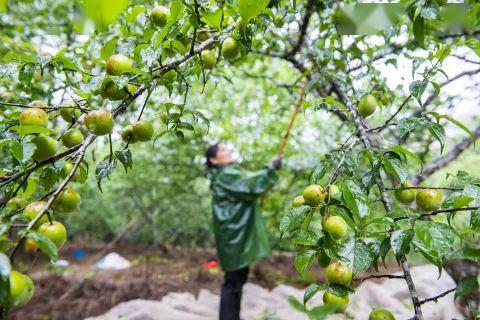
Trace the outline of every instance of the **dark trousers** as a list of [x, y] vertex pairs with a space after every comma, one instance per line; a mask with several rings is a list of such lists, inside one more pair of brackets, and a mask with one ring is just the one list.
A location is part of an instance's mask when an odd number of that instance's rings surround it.
[[247, 266], [245, 268], [230, 272], [225, 272], [224, 282], [221, 289], [220, 302], [220, 307], [219, 320], [240, 320], [240, 311], [242, 291], [242, 286], [246, 283], [249, 270]]

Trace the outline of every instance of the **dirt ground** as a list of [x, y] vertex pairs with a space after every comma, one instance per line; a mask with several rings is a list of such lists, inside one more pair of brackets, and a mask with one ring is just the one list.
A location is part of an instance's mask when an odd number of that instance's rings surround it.
[[[22, 256], [19, 260], [19, 265], [29, 268], [36, 286], [36, 290], [31, 302], [22, 308], [11, 312], [10, 318], [18, 320], [73, 320], [102, 314], [121, 302], [136, 299], [144, 299], [159, 300], [169, 292], [190, 292], [196, 295], [202, 287], [218, 293], [222, 282], [222, 275], [220, 271], [207, 271], [202, 268], [202, 264], [215, 256], [214, 250], [193, 250], [178, 248], [170, 248], [168, 254], [157, 248], [144, 246], [117, 246], [111, 249], [132, 262], [133, 268], [121, 270], [96, 270], [91, 268], [92, 258], [99, 250], [98, 246], [79, 247], [71, 244], [62, 250], [60, 258], [71, 261], [71, 265], [65, 269], [54, 268], [41, 258], [32, 266], [32, 256]], [[293, 267], [293, 256], [287, 253], [276, 253], [252, 267], [249, 280], [266, 288], [272, 288], [282, 283], [302, 288], [314, 281], [323, 281], [323, 271], [316, 266], [308, 275], [299, 276]], [[82, 261], [75, 261], [72, 256], [74, 249], [83, 249], [86, 253], [86, 259]]]

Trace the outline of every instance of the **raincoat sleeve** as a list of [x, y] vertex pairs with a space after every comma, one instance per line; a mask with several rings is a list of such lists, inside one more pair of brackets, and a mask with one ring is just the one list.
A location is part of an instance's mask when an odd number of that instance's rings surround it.
[[270, 189], [273, 186], [277, 179], [277, 175], [275, 171], [269, 168], [265, 168], [254, 172], [246, 172], [233, 168], [228, 168], [219, 175], [216, 180], [217, 185], [226, 191], [235, 198], [241, 201], [253, 201]]

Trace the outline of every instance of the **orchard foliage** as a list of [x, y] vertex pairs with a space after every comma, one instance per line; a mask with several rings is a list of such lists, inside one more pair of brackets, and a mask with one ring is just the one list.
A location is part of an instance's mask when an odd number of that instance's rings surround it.
[[[436, 170], [427, 164], [433, 153], [442, 154], [447, 143], [445, 125], [455, 125], [473, 141], [479, 133], [443, 111], [440, 98], [444, 86], [477, 70], [451, 76], [442, 69], [444, 61], [463, 47], [479, 55], [479, 41], [467, 30], [451, 32], [442, 25], [443, 2], [428, 0], [403, 1], [405, 16], [391, 29], [377, 35], [348, 37], [339, 34], [336, 27], [340, 3], [327, 1], [172, 1], [164, 4], [151, 1], [78, 1], [0, 1], [2, 33], [0, 79], [2, 91], [0, 133], [0, 185], [6, 197], [1, 210], [0, 299], [4, 312], [28, 301], [32, 290], [29, 279], [10, 268], [18, 249], [37, 247], [55, 261], [71, 227], [64, 221], [75, 221], [75, 214], [86, 218], [92, 229], [101, 226], [96, 207], [90, 205], [87, 212], [76, 212], [81, 201], [81, 189], [92, 199], [93, 190], [80, 184], [94, 179], [98, 188], [110, 196], [111, 201], [100, 208], [131, 209], [147, 220], [155, 240], [200, 235], [172, 234], [172, 230], [185, 230], [185, 220], [207, 224], [208, 219], [190, 219], [201, 208], [208, 208], [207, 187], [195, 178], [203, 175], [198, 155], [206, 142], [201, 139], [211, 127], [214, 136], [234, 142], [242, 150], [262, 150], [254, 157], [245, 154], [246, 167], [254, 167], [272, 155], [286, 119], [299, 86], [306, 81], [305, 119], [300, 119], [292, 135], [298, 137], [285, 151], [295, 156], [288, 159], [280, 191], [266, 196], [263, 209], [296, 251], [295, 266], [300, 273], [306, 272], [317, 258], [319, 266], [325, 267], [328, 283], [308, 286], [303, 304], [292, 299], [293, 306], [318, 320], [333, 312], [344, 312], [360, 274], [392, 254], [403, 268], [402, 278], [409, 284], [416, 319], [422, 319], [421, 306], [426, 302], [419, 299], [409, 272], [408, 257], [416, 252], [440, 269], [452, 259], [478, 260], [480, 182], [464, 170], [448, 177], [448, 185], [420, 187], [423, 173]], [[396, 67], [403, 59], [411, 62], [412, 83], [404, 83], [408, 91], [387, 86], [378, 64]], [[472, 277], [459, 281], [456, 296], [467, 295], [478, 289], [478, 279]], [[480, 5], [471, 0], [471, 9], [465, 19], [472, 30], [478, 30]], [[309, 308], [304, 304], [323, 289], [325, 305]], [[285, 215], [285, 198], [295, 191], [302, 195]], [[126, 225], [131, 214], [123, 212], [110, 218]], [[452, 222], [459, 214], [468, 217], [461, 227]], [[259, 79], [254, 86], [243, 78]], [[123, 184], [107, 183], [108, 177]], [[126, 181], [118, 177], [126, 171]], [[310, 177], [304, 172], [312, 166]], [[436, 140], [440, 148], [431, 147]]]

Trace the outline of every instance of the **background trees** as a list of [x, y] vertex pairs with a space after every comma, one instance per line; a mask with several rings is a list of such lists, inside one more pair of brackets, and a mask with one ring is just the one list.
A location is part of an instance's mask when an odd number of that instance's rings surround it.
[[[25, 236], [37, 242], [43, 251], [55, 259], [56, 247], [38, 231], [23, 233], [22, 229], [32, 229], [45, 214], [64, 222], [71, 237], [94, 237], [106, 240], [121, 232], [131, 219], [139, 219], [136, 228], [127, 234], [127, 239], [188, 245], [210, 245], [208, 185], [203, 177], [202, 149], [217, 138], [234, 144], [245, 167], [253, 169], [267, 162], [276, 150], [303, 78], [308, 80], [303, 114], [299, 116], [286, 151], [287, 158], [280, 183], [262, 202], [274, 242], [279, 247], [297, 250], [297, 269], [306, 271], [314, 257], [325, 253], [330, 258], [348, 262], [355, 276], [392, 251], [403, 267], [405, 279], [409, 282], [417, 319], [421, 319], [421, 303], [408, 276], [408, 254], [415, 252], [429, 262], [446, 268], [465, 289], [479, 287], [467, 274], [456, 276], [458, 265], [450, 267], [450, 260], [467, 259], [478, 261], [478, 210], [463, 210], [478, 207], [478, 179], [475, 151], [468, 151], [458, 170], [446, 170], [455, 176], [445, 180], [445, 170], [431, 179], [430, 186], [444, 188], [444, 210], [421, 213], [397, 202], [393, 196], [397, 184], [408, 180], [417, 186], [463, 154], [478, 135], [478, 32], [478, 4], [471, 2], [466, 29], [452, 30], [445, 28], [444, 7], [437, 1], [408, 1], [401, 12], [408, 12], [393, 27], [374, 36], [342, 36], [338, 30], [339, 3], [308, 0], [297, 3], [241, 1], [237, 3], [175, 1], [167, 4], [170, 18], [152, 16], [153, 2], [129, 1], [50, 1], [2, 3], [1, 88], [1, 166], [3, 251], [13, 256]], [[23, 207], [34, 200], [44, 199], [49, 210], [65, 187], [73, 183], [82, 195], [81, 210], [70, 215], [41, 209], [31, 220], [22, 218]], [[317, 208], [301, 207], [290, 212], [290, 200], [313, 181], [324, 186], [336, 183], [342, 192]], [[81, 130], [85, 136], [82, 143], [68, 148], [61, 146], [43, 159], [36, 157], [38, 135], [48, 135], [56, 141], [70, 128]], [[100, 136], [89, 134], [82, 123], [86, 112], [102, 108], [108, 109], [116, 120], [111, 135]], [[121, 128], [142, 119], [153, 121], [154, 135], [151, 143], [129, 143], [121, 140]], [[344, 217], [349, 227], [347, 239], [335, 244], [321, 228], [321, 218], [331, 212]], [[18, 116], [35, 100], [35, 105], [49, 114], [49, 127], [19, 125]], [[116, 53], [130, 57], [134, 66], [117, 75], [106, 75], [106, 60]], [[375, 112], [366, 119], [357, 113], [357, 102], [369, 93], [379, 102]], [[216, 67], [206, 66], [201, 52], [208, 49], [215, 53]], [[221, 54], [221, 44], [226, 37], [236, 38], [228, 54]], [[330, 286], [338, 296], [348, 294], [348, 287]], [[63, 109], [77, 121], [65, 121], [58, 115]], [[292, 237], [291, 241], [280, 241], [280, 235]], [[359, 253], [370, 258], [356, 261]], [[312, 294], [322, 286], [312, 286]], [[19, 195], [19, 201], [7, 202]]]

